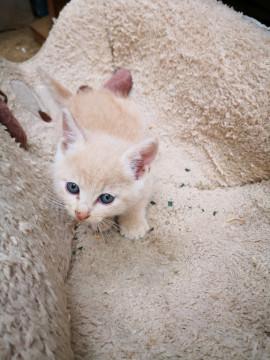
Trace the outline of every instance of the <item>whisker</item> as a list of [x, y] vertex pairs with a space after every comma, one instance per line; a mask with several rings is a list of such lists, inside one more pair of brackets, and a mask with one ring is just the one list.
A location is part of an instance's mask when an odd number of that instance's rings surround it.
[[106, 244], [109, 243], [110, 237], [109, 239], [109, 234], [107, 231], [105, 234], [104, 232], [105, 242]]
[[54, 200], [52, 201], [57, 202], [63, 204], [64, 204], [64, 202], [58, 198], [56, 197], [58, 196], [54, 196], [50, 194], [49, 194], [47, 198], [50, 200]]
[[49, 204], [52, 205], [56, 206], [60, 208], [61, 207], [62, 209], [62, 205], [58, 203], [52, 201], [48, 201]]
[[105, 243], [106, 243], [106, 241], [103, 235], [103, 232], [101, 230], [99, 225], [101, 224], [98, 224], [97, 227], [98, 231], [102, 238]]
[[[102, 237], [106, 244], [107, 244], [109, 240], [108, 233], [109, 232], [103, 232], [100, 228], [100, 232]], [[103, 222], [99, 223], [102, 225]]]
[[101, 222], [105, 222], [109, 224], [116, 224], [116, 222], [110, 218], [101, 218], [101, 217], [99, 218], [103, 221]]
[[109, 229], [103, 230], [103, 234], [104, 232], [106, 233], [112, 229], [117, 231], [118, 233], [119, 231], [119, 225], [114, 222], [116, 221], [114, 221], [109, 218], [107, 218], [97, 217], [96, 219], [99, 223], [99, 227], [101, 231], [101, 226], [102, 224], [106, 226], [107, 224], [108, 228]]
[[64, 202], [57, 197], [58, 196], [52, 196], [54, 195], [50, 194], [48, 196], [49, 199], [52, 199], [59, 202], [63, 203]]
[[48, 194], [48, 198], [56, 201], [59, 202], [63, 203], [63, 201], [58, 198], [55, 194]]
[[48, 192], [48, 196], [53, 198], [57, 198], [58, 197], [56, 193], [52, 191], [49, 190]]
[[59, 201], [58, 200], [49, 198], [48, 200], [49, 202], [61, 205], [65, 206], [64, 205], [64, 203]]
[[48, 202], [50, 203], [48, 204], [56, 207], [60, 209], [65, 209], [65, 207], [61, 204], [56, 203], [52, 202]]
[[48, 203], [53, 206], [59, 209], [65, 209], [65, 208], [64, 204], [60, 203], [57, 202], [52, 200], [48, 200]]
[[107, 218], [103, 219], [103, 223], [107, 225], [112, 226], [110, 227], [116, 230], [119, 230], [119, 225], [114, 221], [110, 219], [105, 219]]

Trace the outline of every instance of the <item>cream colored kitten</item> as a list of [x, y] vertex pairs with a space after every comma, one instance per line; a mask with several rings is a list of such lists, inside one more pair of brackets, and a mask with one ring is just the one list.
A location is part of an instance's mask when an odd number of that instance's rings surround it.
[[149, 229], [146, 217], [146, 208], [151, 191], [150, 165], [156, 156], [158, 148], [158, 142], [154, 139], [145, 137], [144, 128], [141, 118], [130, 101], [114, 94], [110, 91], [105, 89], [97, 90], [83, 87], [74, 95], [53, 80], [50, 83], [50, 89], [62, 110], [62, 136], [57, 149], [54, 166], [54, 181], [57, 193], [64, 203], [70, 215], [81, 221], [88, 221], [94, 230], [108, 219], [118, 218], [121, 234], [131, 239], [137, 239], [144, 236]]

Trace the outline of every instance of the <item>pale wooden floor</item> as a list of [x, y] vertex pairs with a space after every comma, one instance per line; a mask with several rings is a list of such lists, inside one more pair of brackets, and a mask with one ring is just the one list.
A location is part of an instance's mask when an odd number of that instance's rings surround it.
[[0, 57], [3, 57], [11, 61], [16, 62], [21, 62], [26, 60], [32, 57], [36, 53], [37, 53], [41, 46], [34, 38], [32, 31], [29, 27], [25, 27], [17, 30], [8, 31], [0, 33]]

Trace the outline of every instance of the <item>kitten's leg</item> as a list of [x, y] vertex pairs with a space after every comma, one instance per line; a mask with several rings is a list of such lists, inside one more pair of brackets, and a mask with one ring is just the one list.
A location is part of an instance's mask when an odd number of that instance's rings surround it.
[[120, 233], [124, 236], [130, 239], [137, 239], [141, 238], [146, 234], [149, 229], [149, 226], [146, 219], [146, 204], [145, 200], [142, 200], [132, 208], [126, 213], [120, 216], [119, 217]]

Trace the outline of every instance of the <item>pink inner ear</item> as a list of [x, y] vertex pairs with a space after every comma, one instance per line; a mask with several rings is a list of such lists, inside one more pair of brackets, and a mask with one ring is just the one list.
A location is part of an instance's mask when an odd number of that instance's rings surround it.
[[139, 159], [135, 159], [133, 169], [134, 167], [135, 173], [135, 177], [137, 181], [145, 172], [146, 165], [147, 166], [151, 164], [151, 163], [154, 159], [157, 153], [157, 149], [158, 147], [157, 143], [153, 142], [146, 147], [142, 149], [139, 153], [140, 157]]
[[145, 166], [143, 160], [137, 160], [135, 163], [135, 177], [137, 181], [144, 173], [145, 171]]
[[147, 147], [141, 151], [141, 155], [144, 163], [144, 165], [149, 165], [154, 159], [156, 155], [157, 151], [157, 144], [153, 142]]

